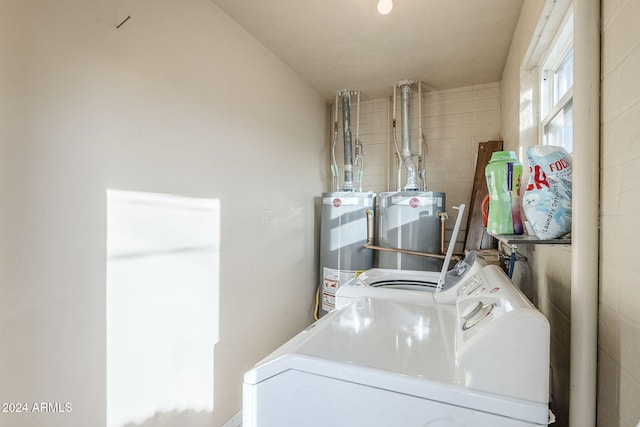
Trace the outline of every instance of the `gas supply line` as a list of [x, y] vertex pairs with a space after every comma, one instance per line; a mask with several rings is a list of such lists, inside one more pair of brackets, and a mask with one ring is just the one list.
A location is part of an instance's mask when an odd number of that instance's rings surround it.
[[[373, 210], [366, 210], [367, 222], [367, 242], [364, 246], [364, 248], [381, 251], [391, 252], [412, 255], [435, 258], [440, 259], [446, 259], [446, 255], [429, 253], [422, 252], [402, 249], [396, 248], [390, 248], [378, 246], [373, 244]], [[457, 261], [461, 259], [461, 257], [454, 254], [451, 258], [452, 260]]]

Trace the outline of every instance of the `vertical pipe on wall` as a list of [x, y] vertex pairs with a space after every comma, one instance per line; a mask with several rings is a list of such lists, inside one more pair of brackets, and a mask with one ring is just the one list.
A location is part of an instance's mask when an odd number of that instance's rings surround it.
[[343, 127], [344, 149], [344, 176], [343, 191], [353, 191], [353, 164], [352, 141], [352, 137], [350, 121], [350, 91], [343, 91], [341, 95], [342, 99], [343, 117]]
[[421, 80], [418, 83], [418, 111], [419, 129], [418, 133], [419, 147], [418, 155], [419, 161], [419, 169], [418, 173], [421, 181], [421, 191], [427, 191], [426, 180], [426, 175], [424, 153], [424, 146], [426, 143], [424, 137], [422, 123], [422, 99]]
[[360, 163], [360, 168], [357, 173], [356, 181], [358, 185], [357, 191], [362, 193], [362, 184], [364, 172], [364, 158], [363, 145], [359, 139], [360, 117], [360, 91], [356, 91], [356, 97], [357, 107], [356, 114], [356, 141], [355, 150], [354, 165], [356, 166]]
[[339, 98], [337, 94], [334, 106], [334, 114], [333, 135], [331, 151], [331, 162], [332, 184], [331, 189], [338, 192], [339, 188], [338, 168], [335, 155], [335, 149], [337, 140], [338, 126], [338, 110], [339, 106], [338, 102]]
[[356, 91], [356, 101], [357, 105], [356, 116], [356, 143], [360, 142], [359, 141], [359, 137], [360, 117], [360, 91]]
[[407, 169], [407, 182], [403, 190], [418, 190], [416, 166], [415, 165], [412, 158], [410, 135], [410, 90], [411, 82], [405, 81], [400, 83], [401, 95], [402, 132], [402, 155], [403, 161], [406, 165]]
[[570, 427], [595, 427], [596, 415], [597, 340], [599, 263], [599, 223], [600, 116], [600, 0], [582, 0], [574, 2], [574, 59], [575, 63], [573, 112], [574, 116], [573, 187], [571, 307], [570, 418]]
[[396, 115], [396, 90], [397, 86], [394, 85], [393, 90], [393, 106], [392, 110], [393, 114], [392, 125], [392, 135], [396, 151], [397, 159], [397, 188], [396, 186], [397, 191], [401, 191], [402, 169], [403, 161], [402, 154], [398, 146], [397, 141]]

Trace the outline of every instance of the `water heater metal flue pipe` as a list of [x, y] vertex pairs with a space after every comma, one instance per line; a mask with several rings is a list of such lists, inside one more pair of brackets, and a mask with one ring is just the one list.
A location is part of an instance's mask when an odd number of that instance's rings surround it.
[[400, 83], [401, 95], [402, 132], [402, 157], [407, 169], [407, 181], [404, 191], [419, 190], [417, 182], [417, 169], [412, 157], [410, 137], [410, 112], [409, 112], [411, 89], [411, 81], [404, 81]]
[[353, 161], [352, 136], [350, 126], [350, 91], [346, 91], [341, 92], [343, 112], [343, 128], [344, 150], [344, 163], [345, 167], [344, 178], [343, 191], [354, 191], [353, 182]]

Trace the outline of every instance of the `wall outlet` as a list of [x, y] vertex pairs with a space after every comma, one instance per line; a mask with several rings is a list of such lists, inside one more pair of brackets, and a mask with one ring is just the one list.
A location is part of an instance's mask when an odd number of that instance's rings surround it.
[[269, 209], [262, 209], [261, 214], [261, 218], [262, 226], [266, 228], [271, 226], [271, 214]]

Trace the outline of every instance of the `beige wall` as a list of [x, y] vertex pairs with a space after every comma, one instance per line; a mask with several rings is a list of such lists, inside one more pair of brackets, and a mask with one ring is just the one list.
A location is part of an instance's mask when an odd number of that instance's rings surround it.
[[[640, 328], [638, 324], [640, 289], [637, 285], [638, 267], [628, 256], [639, 237], [635, 227], [630, 226], [640, 215], [640, 205], [636, 196], [639, 182], [636, 171], [640, 166], [638, 106], [640, 102], [640, 85], [636, 83], [640, 60], [640, 31], [635, 20], [640, 12], [640, 4], [632, 0], [624, 1], [602, 0], [602, 27], [601, 172], [600, 296], [598, 370], [598, 426], [607, 427], [625, 426], [634, 427], [640, 418]], [[558, 425], [568, 425], [568, 383], [570, 307], [570, 250], [566, 248], [519, 248], [527, 257], [527, 264], [519, 263], [520, 274], [514, 279], [531, 292], [552, 325], [553, 407], [558, 417]], [[523, 61], [538, 19], [543, 13], [544, 2], [525, 1], [502, 80], [503, 130], [506, 144], [513, 149], [529, 145], [535, 136], [517, 129], [520, 94], [526, 91], [530, 77]]]
[[[105, 300], [106, 192], [108, 188], [221, 199], [220, 341], [215, 345], [215, 382], [214, 425], [220, 425], [240, 408], [242, 372], [309, 323], [316, 282], [315, 214], [314, 199], [326, 186], [326, 104], [275, 57], [207, 0], [155, 1], [4, 0], [0, 12], [0, 166], [0, 337], [0, 402], [72, 402], [71, 414], [0, 414], [0, 424], [16, 426], [100, 426], [105, 424]], [[262, 210], [270, 210], [270, 225], [263, 227]], [[128, 15], [133, 17], [118, 30], [114, 27]]]
[[[219, 425], [240, 408], [240, 380], [244, 370], [308, 323], [315, 283], [315, 245], [303, 236], [315, 235], [313, 198], [328, 188], [325, 104], [273, 56], [206, 0], [115, 2], [65, 0], [61, 2], [5, 0], [0, 11], [0, 133], [0, 242], [0, 334], [3, 340], [0, 355], [0, 401], [74, 402], [72, 414], [2, 416], [13, 426], [101, 426], [105, 417], [105, 190], [109, 188], [220, 198], [222, 210], [220, 342], [215, 347], [215, 425]], [[640, 12], [635, 0], [602, 0], [602, 177], [598, 426], [634, 426], [640, 417], [640, 347], [638, 267], [625, 256], [637, 242], [638, 189], [640, 85], [636, 83], [640, 48], [640, 30], [634, 20]], [[526, 0], [499, 88], [494, 85], [424, 93], [423, 111], [425, 134], [433, 163], [428, 169], [430, 189], [447, 192], [449, 207], [467, 199], [464, 183], [472, 174], [475, 150], [459, 157], [459, 175], [437, 174], [437, 161], [449, 157], [454, 147], [477, 147], [477, 142], [504, 137], [505, 148], [517, 151], [535, 141], [536, 129], [520, 129], [521, 94], [531, 83], [520, 69], [545, 2]], [[517, 263], [515, 279], [548, 317], [552, 326], [552, 405], [561, 426], [568, 421], [568, 355], [570, 248], [520, 247], [528, 261]], [[393, 162], [389, 167], [388, 99], [363, 102], [361, 136], [367, 157], [365, 181], [374, 192], [394, 189]], [[468, 111], [438, 109], [448, 104], [471, 105], [475, 96], [494, 99], [490, 108]], [[261, 225], [263, 209], [270, 210], [272, 227]], [[240, 279], [250, 271], [262, 271], [260, 280]], [[113, 27], [128, 15], [133, 18], [118, 31]], [[467, 126], [476, 129], [465, 135], [456, 134]], [[249, 190], [249, 197], [238, 197], [238, 189]]]
[[[570, 305], [571, 267], [571, 248], [566, 246], [518, 245], [518, 251], [525, 259], [516, 263], [513, 279], [545, 315], [548, 319], [551, 327], [551, 407], [556, 415], [558, 427], [568, 425], [569, 413]], [[502, 130], [504, 137], [505, 149], [512, 150], [519, 154], [523, 153], [525, 148], [538, 143], [538, 128], [535, 123], [540, 118], [535, 103], [539, 102], [536, 87], [536, 68], [528, 63], [531, 56], [530, 45], [538, 26], [539, 18], [549, 12], [543, 1], [525, 0], [518, 24], [513, 39], [501, 82], [502, 96]], [[528, 168], [525, 167], [524, 180], [528, 179]]]
[[640, 266], [634, 261], [635, 251], [640, 234], [634, 225], [640, 218], [639, 178], [640, 160], [640, 82], [638, 78], [640, 70], [640, 28], [637, 24], [637, 18], [640, 14], [640, 3], [633, 0], [616, 1], [602, 0], [602, 46], [601, 69], [602, 86], [601, 137], [601, 219], [600, 268], [599, 388], [598, 418], [600, 426], [635, 426], [640, 419], [640, 325], [640, 288], [638, 281]]

